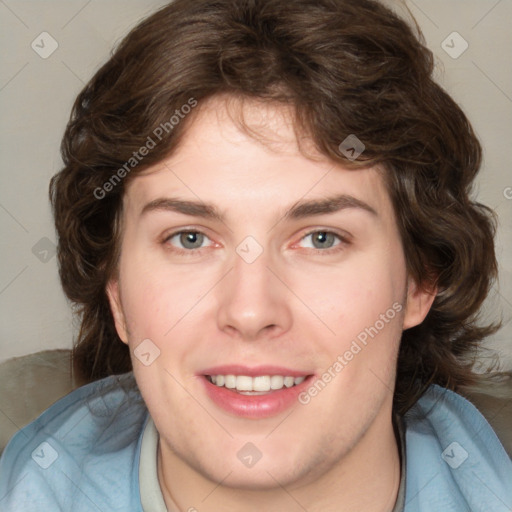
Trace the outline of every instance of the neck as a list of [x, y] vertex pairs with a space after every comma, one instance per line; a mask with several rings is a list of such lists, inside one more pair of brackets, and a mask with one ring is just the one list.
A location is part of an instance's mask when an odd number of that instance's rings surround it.
[[250, 490], [230, 487], [223, 482], [215, 482], [197, 472], [176, 455], [165, 443], [159, 441], [158, 468], [158, 477], [167, 508], [170, 512], [261, 512], [260, 510], [286, 512], [354, 512], [362, 510], [366, 512], [392, 512], [396, 501], [400, 482], [400, 460], [398, 444], [390, 416], [377, 417], [352, 449], [330, 469], [311, 481], [297, 482], [292, 486], [282, 487], [277, 480], [274, 488], [262, 490]]

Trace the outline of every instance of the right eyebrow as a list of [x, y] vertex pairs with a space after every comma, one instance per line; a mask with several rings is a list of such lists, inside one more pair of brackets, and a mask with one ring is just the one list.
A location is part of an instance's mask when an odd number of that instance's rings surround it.
[[213, 220], [224, 222], [224, 217], [215, 206], [201, 201], [182, 200], [175, 198], [158, 198], [146, 204], [143, 208], [140, 215], [141, 216], [153, 211], [170, 211], [192, 216], [201, 217]]

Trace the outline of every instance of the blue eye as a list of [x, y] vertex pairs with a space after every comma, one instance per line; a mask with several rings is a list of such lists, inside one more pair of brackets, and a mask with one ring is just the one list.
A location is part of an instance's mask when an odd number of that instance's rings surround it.
[[181, 231], [172, 235], [165, 240], [175, 246], [179, 249], [184, 249], [191, 250], [198, 249], [202, 247], [205, 240], [210, 240], [204, 234], [196, 231]]
[[330, 249], [340, 244], [342, 241], [341, 237], [332, 232], [319, 230], [310, 233], [304, 236], [302, 240], [307, 240], [309, 237], [311, 240], [310, 244], [305, 246], [308, 248], [319, 249]]
[[[205, 234], [198, 231], [190, 230], [182, 230], [169, 235], [163, 242], [169, 244], [173, 247], [173, 250], [179, 253], [194, 253], [194, 251], [211, 246], [212, 242]], [[345, 238], [333, 232], [325, 230], [316, 230], [307, 234], [301, 239], [299, 243], [302, 247], [328, 253], [332, 250], [342, 249], [341, 245], [345, 245], [349, 243]]]

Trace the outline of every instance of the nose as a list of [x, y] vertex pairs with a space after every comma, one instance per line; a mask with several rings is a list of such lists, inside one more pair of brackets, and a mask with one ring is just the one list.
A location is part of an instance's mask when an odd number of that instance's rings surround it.
[[289, 293], [285, 286], [276, 276], [277, 272], [275, 268], [270, 269], [271, 261], [264, 251], [255, 262], [249, 263], [236, 254], [233, 263], [233, 267], [221, 284], [218, 290], [219, 307], [217, 314], [217, 320], [219, 329], [234, 337], [249, 341], [267, 338], [274, 338], [289, 330], [292, 324], [292, 317]]

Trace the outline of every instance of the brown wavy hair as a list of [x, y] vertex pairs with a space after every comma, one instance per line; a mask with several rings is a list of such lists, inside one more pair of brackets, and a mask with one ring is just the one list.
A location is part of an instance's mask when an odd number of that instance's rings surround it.
[[[352, 167], [382, 165], [396, 213], [410, 275], [422, 286], [439, 291], [423, 324], [403, 332], [398, 360], [394, 408], [403, 414], [432, 382], [453, 389], [475, 382], [476, 376], [472, 369], [476, 351], [482, 339], [496, 330], [496, 325], [478, 325], [478, 313], [498, 270], [493, 245], [495, 221], [490, 209], [470, 199], [472, 184], [481, 162], [481, 148], [468, 120], [454, 100], [433, 80], [433, 54], [425, 47], [421, 34], [376, 0], [176, 0], [141, 22], [125, 38], [76, 99], [62, 142], [63, 169], [51, 179], [50, 194], [58, 236], [58, 258], [63, 291], [76, 306], [81, 324], [73, 352], [74, 367], [85, 382], [132, 370], [128, 349], [118, 338], [105, 290], [107, 282], [115, 273], [119, 247], [119, 217], [124, 187], [139, 172], [171, 155], [186, 131], [187, 118], [165, 131], [154, 148], [113, 183], [112, 178], [152, 136], [192, 99], [199, 104], [218, 94], [290, 105], [294, 108], [297, 133], [309, 136], [318, 150], [334, 161]], [[355, 134], [365, 144], [365, 152], [353, 163], [340, 152], [339, 145], [350, 134]]]

